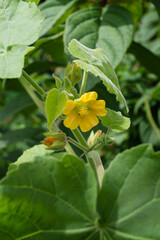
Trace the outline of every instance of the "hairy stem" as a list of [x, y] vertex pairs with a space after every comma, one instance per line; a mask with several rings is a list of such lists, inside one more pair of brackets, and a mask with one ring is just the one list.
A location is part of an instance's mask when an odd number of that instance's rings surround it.
[[68, 142], [67, 143], [65, 147], [65, 150], [69, 153], [73, 155], [76, 155], [74, 151]]
[[43, 99], [44, 99], [46, 95], [45, 91], [32, 79], [23, 69], [22, 74], [23, 78], [25, 78], [28, 83], [32, 85], [34, 89], [38, 92]]
[[68, 139], [68, 141], [80, 149], [86, 152], [87, 150], [88, 152], [88, 148], [82, 145], [81, 144], [70, 137], [66, 138]]
[[83, 136], [79, 130], [78, 128], [73, 130], [72, 131], [72, 132], [80, 144], [87, 148], [88, 150], [88, 145], [85, 140]]
[[19, 77], [19, 80], [22, 85], [26, 91], [32, 99], [37, 106], [41, 111], [46, 118], [45, 106], [44, 105], [37, 96], [33, 90], [28, 83], [28, 82], [22, 75], [20, 79]]
[[103, 176], [104, 174], [104, 169], [103, 165], [101, 161], [101, 159], [98, 152], [94, 151], [92, 151], [87, 154], [87, 159], [94, 171], [95, 175], [97, 179], [99, 189], [101, 188]]
[[140, 85], [138, 84], [137, 86], [140, 91], [144, 96], [144, 102], [146, 110], [146, 114], [150, 124], [152, 126], [153, 130], [155, 133], [159, 141], [160, 141], [160, 131], [157, 125], [156, 126], [156, 122], [155, 122], [153, 117], [152, 114], [150, 106], [149, 101], [145, 93], [144, 92], [144, 91]]
[[155, 122], [153, 117], [152, 114], [149, 102], [147, 97], [145, 95], [145, 100], [144, 104], [145, 102], [146, 114], [147, 116], [151, 126], [152, 126], [152, 127], [154, 131], [157, 136], [157, 137], [160, 142], [160, 131], [158, 127]]

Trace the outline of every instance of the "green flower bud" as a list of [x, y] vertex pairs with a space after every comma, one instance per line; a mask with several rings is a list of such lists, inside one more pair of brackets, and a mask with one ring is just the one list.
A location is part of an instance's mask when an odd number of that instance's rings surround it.
[[98, 130], [95, 134], [92, 130], [89, 137], [87, 141], [87, 142], [90, 147], [96, 143], [99, 137], [100, 139], [102, 132], [101, 130]]
[[73, 87], [77, 82], [78, 82], [80, 81], [82, 77], [82, 73], [81, 70], [76, 63], [70, 64], [72, 63], [68, 63], [66, 70], [65, 76], [67, 76], [70, 81]]
[[66, 137], [65, 133], [61, 132], [62, 131], [56, 132], [50, 131], [50, 132], [43, 134], [47, 136], [44, 140], [44, 142], [43, 140], [44, 145], [48, 146], [48, 149], [51, 150], [59, 151], [63, 150], [66, 144]]

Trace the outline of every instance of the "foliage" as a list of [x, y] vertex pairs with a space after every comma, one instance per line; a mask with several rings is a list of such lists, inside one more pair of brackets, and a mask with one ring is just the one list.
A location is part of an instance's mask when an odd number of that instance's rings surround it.
[[[0, 78], [16, 78], [21, 76], [21, 70], [24, 65], [24, 55], [30, 50], [28, 46], [37, 40], [40, 30], [40, 25], [42, 21], [42, 17], [39, 11], [35, 6], [35, 5], [31, 3], [27, 4], [20, 0], [11, 1], [7, 0], [5, 1], [0, 1], [0, 7], [2, 12], [1, 19], [1, 28], [0, 33], [1, 37], [0, 42], [0, 62], [1, 66], [0, 73]], [[23, 19], [22, 17], [23, 14]]]
[[[160, 239], [159, 198], [160, 187], [159, 183], [160, 169], [160, 112], [159, 108], [160, 94], [160, 86], [159, 82], [160, 72], [160, 6], [157, 0], [148, 1], [140, 0], [97, 0], [91, 1], [69, 0], [0, 0], [0, 125], [0, 194], [0, 239], [6, 240], [35, 239], [39, 240], [62, 239], [110, 240], [155, 239]], [[82, 133], [77, 129], [72, 131], [64, 126], [63, 121], [66, 117], [63, 113], [67, 100], [75, 103], [85, 92], [97, 92], [99, 99], [103, 99], [106, 103], [107, 116], [100, 117], [100, 122], [89, 132]], [[45, 146], [44, 136], [53, 138], [54, 142]], [[89, 104], [82, 104], [84, 114], [90, 111]], [[94, 121], [92, 117], [88, 121]]]
[[[0, 231], [0, 235], [2, 239], [67, 239], [138, 239], [147, 239], [152, 238], [157, 240], [160, 236], [159, 225], [160, 219], [155, 210], [159, 204], [159, 175], [160, 167], [159, 163], [160, 153], [154, 153], [152, 148], [148, 145], [140, 145], [140, 146], [124, 152], [116, 157], [113, 162], [105, 172], [101, 192], [97, 193], [97, 183], [91, 167], [80, 159], [72, 155], [65, 154], [43, 155], [39, 151], [39, 157], [35, 148], [26, 151], [31, 154], [29, 159], [25, 153], [23, 157], [1, 182], [1, 194], [0, 205], [4, 207], [0, 209], [0, 215], [1, 219], [0, 228], [6, 231]], [[150, 181], [154, 174], [154, 182]], [[11, 203], [9, 199], [15, 199]], [[38, 150], [42, 151], [40, 145]], [[37, 156], [35, 159], [31, 156]]]

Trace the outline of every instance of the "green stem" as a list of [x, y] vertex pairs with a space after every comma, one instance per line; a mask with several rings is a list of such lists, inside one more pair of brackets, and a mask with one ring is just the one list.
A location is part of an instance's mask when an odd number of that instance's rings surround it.
[[154, 120], [154, 118], [153, 118], [150, 106], [149, 101], [141, 86], [138, 84], [137, 86], [140, 91], [144, 96], [144, 102], [146, 110], [146, 114], [150, 124], [152, 127], [159, 141], [160, 141], [160, 131]]
[[107, 131], [106, 135], [109, 135], [111, 131], [111, 127], [109, 127]]
[[33, 86], [33, 87], [40, 95], [43, 99], [44, 99], [46, 95], [45, 91], [32, 79], [23, 69], [22, 74], [22, 75], [26, 80], [27, 81]]
[[95, 175], [97, 179], [99, 189], [101, 188], [103, 176], [104, 174], [104, 170], [103, 165], [101, 161], [101, 159], [98, 152], [94, 151], [89, 152], [86, 156], [87, 156], [87, 159], [94, 171]]
[[149, 102], [146, 96], [145, 97], [145, 102], [146, 114], [150, 123], [150, 124], [152, 127], [154, 131], [157, 136], [157, 137], [160, 142], [160, 131], [156, 124], [152, 115], [152, 114]]
[[28, 83], [26, 79], [26, 77], [25, 79], [22, 75], [20, 79], [19, 77], [19, 80], [22, 85], [26, 91], [32, 99], [37, 106], [41, 111], [46, 118], [45, 106], [44, 105], [37, 96], [33, 90]]
[[65, 148], [65, 150], [69, 153], [73, 155], [76, 155], [74, 151], [68, 142], [67, 141]]
[[88, 148], [85, 147], [73, 139], [69, 137], [68, 138], [67, 137], [68, 141], [77, 147], [86, 152], [87, 150], [88, 152]]
[[80, 91], [80, 96], [84, 93], [87, 79], [88, 73], [85, 71], [84, 70], [83, 77]]
[[90, 147], [88, 152], [93, 150], [97, 145], [98, 145], [100, 144], [96, 142], [95, 144], [94, 144]]
[[73, 130], [72, 131], [72, 132], [81, 145], [82, 145], [88, 149], [89, 148], [88, 145], [85, 140], [83, 136], [79, 130], [78, 128]]

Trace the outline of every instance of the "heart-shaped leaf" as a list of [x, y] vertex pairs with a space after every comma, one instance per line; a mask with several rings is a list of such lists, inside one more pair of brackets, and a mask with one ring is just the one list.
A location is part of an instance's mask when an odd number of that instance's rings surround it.
[[28, 45], [32, 44], [33, 42], [37, 40], [41, 27], [42, 17], [40, 12], [34, 3], [27, 3], [23, 1], [19, 0], [13, 0], [15, 1], [7, 0], [0, 0], [0, 23], [1, 21], [0, 28], [0, 78], [20, 78], [24, 64], [24, 56], [29, 49]]
[[61, 94], [58, 89], [53, 89], [49, 91], [46, 100], [45, 107], [47, 116], [48, 124], [48, 128], [50, 128], [51, 124], [57, 119], [59, 115], [61, 115], [65, 106], [65, 104], [68, 98], [66, 93], [65, 92], [61, 92]]

